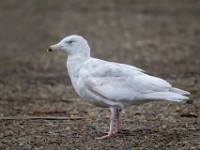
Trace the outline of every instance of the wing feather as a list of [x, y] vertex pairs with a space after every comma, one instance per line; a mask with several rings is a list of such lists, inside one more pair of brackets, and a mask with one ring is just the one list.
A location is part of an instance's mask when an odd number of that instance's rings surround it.
[[100, 95], [104, 98], [115, 101], [120, 101], [127, 100], [132, 101], [137, 99], [143, 99], [143, 95], [145, 95], [149, 93], [159, 92], [163, 92], [168, 91], [171, 86], [169, 83], [164, 80], [144, 74], [142, 75], [123, 77], [116, 77], [92, 78], [88, 79], [86, 86], [93, 92], [98, 93], [98, 95]]
[[101, 60], [94, 58], [92, 58], [88, 64], [87, 64], [89, 72], [91, 72], [91, 75], [94, 77], [101, 77], [99, 78], [106, 77], [117, 77], [130, 76], [139, 74], [143, 74], [144, 70], [141, 69], [133, 66], [122, 64], [109, 62]]

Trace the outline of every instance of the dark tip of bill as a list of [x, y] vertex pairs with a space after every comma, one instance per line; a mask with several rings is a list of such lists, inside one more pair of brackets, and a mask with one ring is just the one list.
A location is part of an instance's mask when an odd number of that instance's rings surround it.
[[50, 46], [47, 50], [47, 52], [52, 52], [53, 51], [51, 47]]

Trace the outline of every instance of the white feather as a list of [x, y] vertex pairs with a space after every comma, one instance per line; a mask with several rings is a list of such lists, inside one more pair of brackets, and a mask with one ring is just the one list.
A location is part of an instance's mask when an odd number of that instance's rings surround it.
[[[134, 104], [143, 103], [154, 100], [165, 100], [179, 102], [183, 100], [189, 99], [186, 95], [190, 93], [177, 88], [172, 87], [168, 82], [160, 78], [155, 77], [145, 74], [143, 70], [133, 66], [122, 64], [109, 62], [90, 57], [90, 49], [87, 42], [84, 38], [79, 36], [74, 35], [65, 38], [61, 42], [51, 47], [59, 47], [68, 53], [67, 66], [70, 78], [72, 82], [74, 88], [80, 97], [84, 100], [88, 102], [97, 106], [104, 107], [121, 107], [128, 106]], [[73, 44], [69, 45], [69, 41], [73, 41]]]

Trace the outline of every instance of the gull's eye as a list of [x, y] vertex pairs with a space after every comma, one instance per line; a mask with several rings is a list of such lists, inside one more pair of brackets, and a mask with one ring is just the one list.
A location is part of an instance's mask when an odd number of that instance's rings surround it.
[[67, 44], [70, 45], [76, 41], [69, 40], [71, 41], [67, 41]]

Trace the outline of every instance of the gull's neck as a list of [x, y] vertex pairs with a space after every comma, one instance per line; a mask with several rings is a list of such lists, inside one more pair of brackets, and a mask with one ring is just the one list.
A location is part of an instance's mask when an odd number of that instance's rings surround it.
[[70, 77], [71, 79], [74, 78], [79, 77], [76, 75], [78, 75], [77, 73], [79, 72], [82, 67], [82, 66], [86, 60], [87, 61], [89, 58], [90, 60], [90, 56], [86, 57], [78, 55], [68, 55], [66, 65], [67, 65], [67, 69]]
[[71, 79], [72, 80], [78, 78], [78, 76], [79, 72], [85, 63], [86, 61], [90, 59], [90, 49], [88, 45], [87, 44], [86, 42], [86, 47], [80, 48], [73, 51], [72, 53], [68, 53], [67, 62], [67, 68], [69, 75]]
[[67, 59], [67, 63], [75, 62], [80, 63], [81, 63], [89, 59], [90, 57], [90, 55], [68, 55]]
[[79, 90], [78, 92], [77, 87], [80, 75], [81, 68], [84, 68], [85, 63], [86, 64], [85, 62], [88, 60], [89, 60], [90, 57], [81, 57], [75, 56], [77, 57], [71, 56], [69, 55], [67, 59], [66, 65], [67, 67], [68, 74], [72, 83], [73, 86], [77, 93], [79, 93]]

